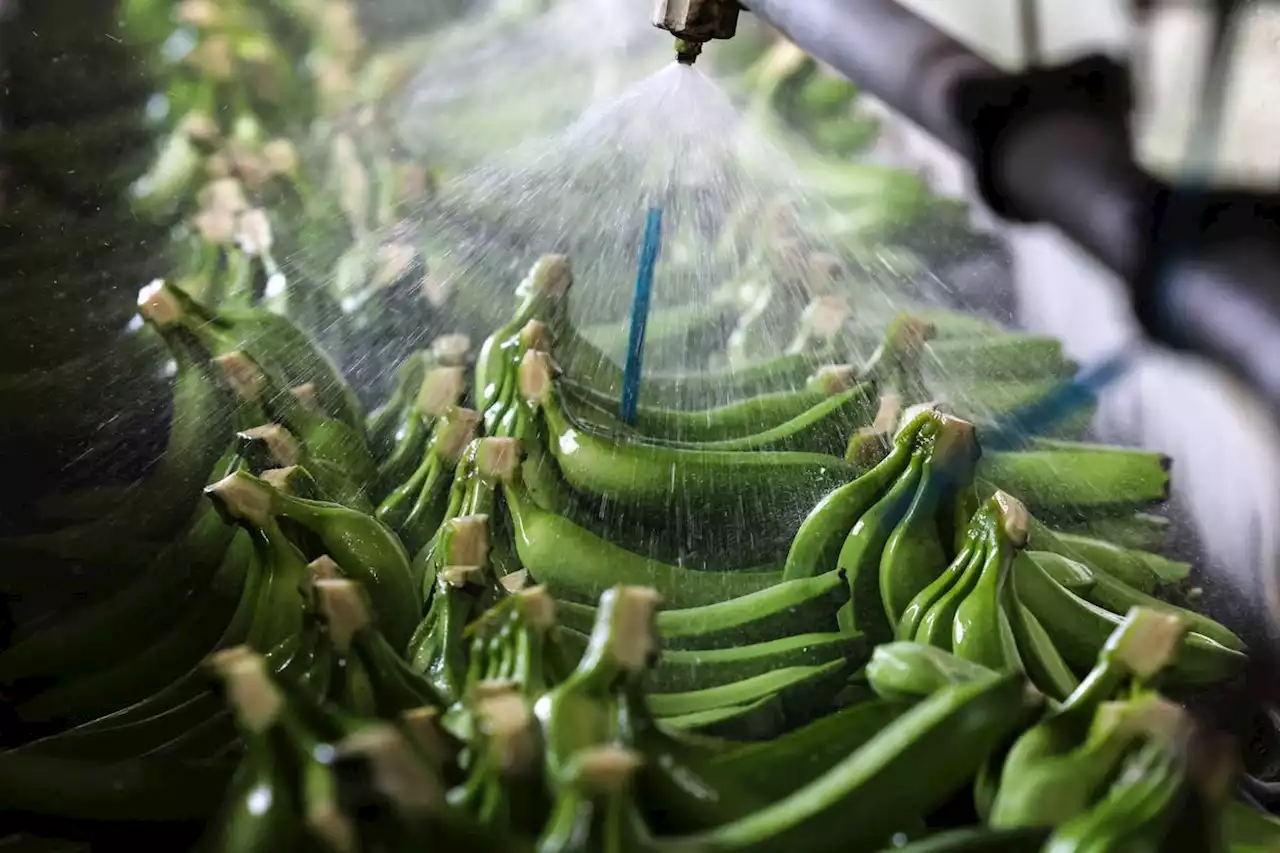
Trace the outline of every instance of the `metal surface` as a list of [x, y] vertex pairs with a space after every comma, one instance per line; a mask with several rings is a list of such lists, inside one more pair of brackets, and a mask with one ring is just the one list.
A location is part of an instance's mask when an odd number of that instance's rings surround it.
[[697, 43], [702, 43], [715, 39], [728, 39], [735, 35], [740, 8], [737, 0], [656, 0], [652, 20], [654, 26], [667, 30], [681, 40]]

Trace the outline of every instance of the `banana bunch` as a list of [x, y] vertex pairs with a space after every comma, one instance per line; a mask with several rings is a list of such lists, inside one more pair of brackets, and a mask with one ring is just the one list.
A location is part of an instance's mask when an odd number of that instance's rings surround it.
[[[975, 514], [965, 534], [965, 544], [949, 565], [911, 598], [895, 622], [895, 639], [937, 647], [970, 662], [996, 670], [1011, 669], [1026, 671], [1045, 694], [1061, 700], [1072, 694], [1099, 649], [1133, 607], [1146, 607], [1168, 615], [1188, 630], [1175, 640], [1179, 652], [1167, 675], [1170, 683], [1203, 684], [1229, 680], [1245, 663], [1245, 646], [1233, 633], [1210, 619], [1143, 593], [1099, 567], [1091, 567], [1055, 553], [1027, 550], [1029, 517], [1023, 504], [999, 491]], [[890, 572], [881, 577], [887, 610], [890, 595], [903, 580]]]
[[[951, 414], [926, 396], [928, 348], [963, 341], [977, 374], [1016, 357], [974, 336], [931, 337], [930, 322], [907, 316], [890, 322], [871, 358], [856, 363], [824, 345], [716, 377], [657, 374], [633, 424], [612, 417], [617, 367], [568, 321], [569, 263], [548, 255], [519, 284], [517, 311], [474, 352], [467, 337], [449, 334], [404, 360], [386, 403], [367, 417], [338, 372], [293, 325], [260, 309], [210, 308], [164, 282], [144, 291], [140, 312], [174, 354], [178, 396], [170, 448], [152, 476], [170, 500], [127, 502], [88, 522], [0, 543], [18, 552], [135, 571], [119, 592], [32, 630], [0, 655], [0, 672], [17, 745], [0, 754], [0, 806], [19, 815], [72, 820], [89, 827], [147, 820], [202, 830], [202, 850], [394, 850], [427, 844], [506, 851], [877, 851], [895, 839], [924, 850], [1044, 849], [1234, 837], [1222, 787], [1236, 770], [1201, 756], [1203, 737], [1155, 687], [1197, 688], [1234, 678], [1247, 659], [1243, 643], [1219, 623], [1167, 600], [1184, 573], [1178, 563], [1096, 538], [1110, 529], [1159, 530], [1142, 512], [1168, 489], [1168, 461], [1156, 454], [1039, 438], [1022, 450], [983, 454], [983, 424]], [[199, 506], [176, 497], [204, 489]]]

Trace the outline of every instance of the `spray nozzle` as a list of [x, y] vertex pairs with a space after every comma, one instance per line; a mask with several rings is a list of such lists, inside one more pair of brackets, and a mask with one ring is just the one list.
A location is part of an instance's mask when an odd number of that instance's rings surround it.
[[693, 65], [696, 60], [701, 53], [703, 46], [703, 42], [692, 41], [685, 39], [676, 39], [676, 58], [678, 63], [684, 65]]

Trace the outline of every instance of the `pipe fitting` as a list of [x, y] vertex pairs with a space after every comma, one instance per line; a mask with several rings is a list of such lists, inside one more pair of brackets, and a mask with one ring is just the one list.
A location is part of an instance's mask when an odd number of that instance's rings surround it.
[[735, 34], [739, 13], [741, 8], [737, 0], [656, 0], [652, 19], [654, 26], [667, 30], [680, 40], [690, 43], [703, 43], [715, 39], [730, 39]]

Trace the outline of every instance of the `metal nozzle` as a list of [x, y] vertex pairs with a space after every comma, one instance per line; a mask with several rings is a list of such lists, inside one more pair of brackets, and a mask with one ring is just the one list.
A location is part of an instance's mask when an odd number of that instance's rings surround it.
[[684, 65], [693, 65], [696, 60], [701, 53], [703, 48], [703, 43], [684, 39], [676, 39], [676, 54], [677, 62]]
[[735, 35], [740, 6], [737, 0], [656, 0], [653, 18], [653, 24], [672, 33], [677, 39], [677, 61], [683, 64], [692, 64], [700, 53], [705, 42], [715, 39], [729, 39]]

